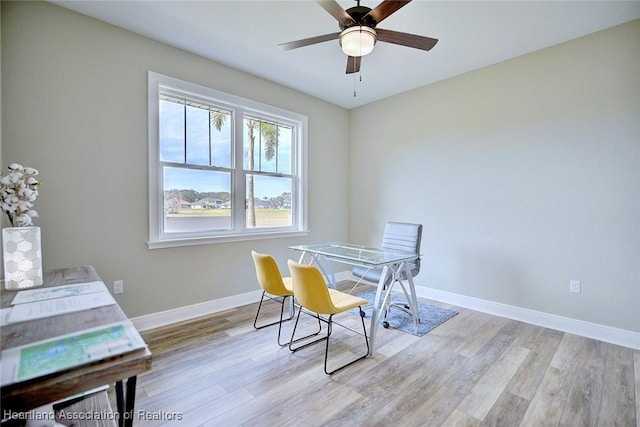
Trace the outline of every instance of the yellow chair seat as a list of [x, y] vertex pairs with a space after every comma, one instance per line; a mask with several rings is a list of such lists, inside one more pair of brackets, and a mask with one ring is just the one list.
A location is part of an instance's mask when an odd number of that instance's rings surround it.
[[328, 288], [330, 298], [332, 303], [336, 310], [332, 313], [319, 313], [322, 314], [333, 314], [343, 312], [363, 305], [367, 305], [368, 301], [362, 298], [351, 295], [334, 289]]

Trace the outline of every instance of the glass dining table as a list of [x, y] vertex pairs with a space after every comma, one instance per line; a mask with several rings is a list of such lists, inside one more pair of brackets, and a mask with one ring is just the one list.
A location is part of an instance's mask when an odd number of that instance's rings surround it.
[[[385, 302], [381, 300], [385, 285], [396, 281], [400, 281], [408, 299], [411, 313], [413, 317], [415, 330], [417, 331], [419, 320], [417, 312], [417, 301], [415, 289], [409, 263], [420, 257], [420, 253], [406, 252], [346, 243], [333, 243], [290, 246], [289, 249], [301, 252], [299, 262], [316, 265], [324, 275], [329, 286], [336, 289], [336, 283], [334, 263], [338, 263], [357, 266], [362, 266], [368, 269], [383, 269], [378, 283], [375, 296], [372, 306], [372, 312], [369, 329], [370, 349], [370, 356], [374, 355], [377, 331], [379, 324], [379, 318]], [[409, 285], [404, 287], [405, 282]]]

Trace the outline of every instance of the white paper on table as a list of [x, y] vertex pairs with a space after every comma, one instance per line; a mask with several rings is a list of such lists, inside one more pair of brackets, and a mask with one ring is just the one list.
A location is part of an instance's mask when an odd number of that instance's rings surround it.
[[92, 282], [66, 285], [28, 290], [24, 290], [17, 293], [12, 302], [12, 305], [27, 303], [51, 299], [61, 298], [90, 293], [107, 291], [106, 287], [102, 281], [96, 281]]
[[28, 303], [14, 305], [8, 320], [9, 323], [14, 323], [61, 315], [74, 312], [92, 309], [98, 307], [111, 305], [116, 303], [112, 296], [105, 288], [105, 292], [97, 292], [66, 297], [39, 301]]

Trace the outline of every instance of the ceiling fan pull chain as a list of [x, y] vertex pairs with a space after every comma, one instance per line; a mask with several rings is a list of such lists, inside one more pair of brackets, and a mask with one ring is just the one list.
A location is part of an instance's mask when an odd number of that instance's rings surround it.
[[353, 74], [354, 80], [354, 86], [353, 97], [355, 98], [357, 95], [356, 89], [357, 85], [357, 81], [362, 82], [362, 74], [363, 73], [359, 72], [357, 73], [358, 77], [356, 77], [356, 73]]
[[356, 89], [356, 76], [354, 73], [353, 78], [353, 97], [355, 98], [357, 96]]

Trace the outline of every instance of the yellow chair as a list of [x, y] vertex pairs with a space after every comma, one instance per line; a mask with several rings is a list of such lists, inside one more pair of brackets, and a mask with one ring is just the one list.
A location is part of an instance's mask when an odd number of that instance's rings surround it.
[[[271, 255], [259, 253], [255, 251], [251, 252], [254, 261], [257, 279], [263, 291], [256, 315], [254, 321], [254, 328], [258, 330], [270, 326], [277, 324], [279, 325], [278, 332], [278, 344], [285, 347], [290, 342], [281, 343], [280, 340], [282, 325], [283, 321], [287, 321], [292, 319], [294, 314], [292, 309], [289, 319], [283, 319], [285, 303], [289, 297], [293, 298], [293, 292], [292, 281], [290, 277], [282, 277], [281, 273], [276, 261]], [[259, 326], [257, 324], [261, 308], [265, 297], [277, 301], [281, 304], [280, 319], [281, 320]]]
[[[294, 339], [296, 330], [302, 309], [298, 313], [289, 347], [290, 351], [296, 351], [322, 341], [326, 340], [324, 364], [324, 372], [329, 375], [362, 359], [366, 358], [369, 352], [369, 344], [364, 321], [364, 313], [361, 306], [369, 304], [367, 300], [342, 292], [328, 288], [320, 271], [314, 266], [301, 264], [289, 259], [288, 264], [293, 282], [293, 289], [297, 303], [303, 308], [311, 312], [316, 313], [316, 317], [327, 324], [327, 335], [321, 338], [295, 348], [291, 344], [313, 336], [311, 335], [298, 339]], [[329, 354], [329, 339], [332, 334], [333, 315], [347, 311], [355, 307], [359, 308], [360, 314], [359, 318], [362, 323], [363, 333], [365, 339], [367, 350], [363, 355], [331, 371], [327, 371], [327, 362]], [[328, 318], [322, 318], [321, 315], [328, 315]]]

